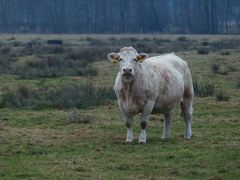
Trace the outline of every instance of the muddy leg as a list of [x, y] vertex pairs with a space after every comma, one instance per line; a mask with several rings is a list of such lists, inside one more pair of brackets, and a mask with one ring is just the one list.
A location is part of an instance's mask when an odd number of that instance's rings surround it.
[[187, 139], [191, 139], [192, 135], [192, 128], [191, 130], [192, 122], [192, 110], [193, 112], [192, 103], [192, 99], [190, 98], [184, 98], [182, 103], [181, 101], [181, 107], [183, 118], [184, 118], [186, 127], [185, 126], [184, 138]]
[[171, 115], [169, 111], [168, 113], [165, 113], [163, 114], [164, 118], [164, 128], [163, 133], [161, 138], [163, 139], [161, 140], [166, 140], [170, 138], [170, 134], [171, 122]]
[[151, 114], [153, 107], [155, 103], [154, 101], [148, 101], [144, 108], [144, 110], [142, 114], [141, 119], [140, 125], [141, 129], [139, 137], [139, 143], [141, 144], [145, 144], [147, 140], [147, 136], [146, 131], [147, 124]]

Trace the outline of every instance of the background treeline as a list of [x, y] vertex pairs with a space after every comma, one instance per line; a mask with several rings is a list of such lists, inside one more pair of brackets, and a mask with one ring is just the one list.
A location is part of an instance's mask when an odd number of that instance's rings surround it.
[[0, 0], [0, 32], [21, 33], [184, 33], [207, 34], [227, 34], [240, 32], [240, 0]]

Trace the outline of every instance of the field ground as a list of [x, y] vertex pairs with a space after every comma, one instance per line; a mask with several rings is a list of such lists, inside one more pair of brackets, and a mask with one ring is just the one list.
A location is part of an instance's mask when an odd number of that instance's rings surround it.
[[[73, 107], [67, 108], [46, 107], [40, 108], [6, 106], [2, 105], [0, 111], [0, 179], [138, 179], [204, 179], [219, 180], [223, 179], [236, 180], [240, 177], [240, 49], [240, 43], [233, 47], [225, 48], [224, 41], [240, 42], [240, 36], [210, 36], [192, 35], [184, 36], [187, 40], [182, 38], [183, 43], [195, 41], [201, 43], [206, 42], [204, 48], [209, 48], [209, 53], [202, 54], [189, 44], [188, 48], [179, 50], [175, 53], [188, 62], [194, 79], [214, 85], [216, 94], [220, 91], [230, 99], [220, 101], [216, 99], [216, 95], [204, 97], [195, 97], [194, 102], [193, 129], [193, 138], [189, 141], [183, 140], [184, 123], [180, 116], [180, 111], [177, 107], [173, 113], [173, 118], [171, 139], [165, 142], [160, 139], [163, 128], [162, 117], [158, 115], [152, 115], [148, 128], [148, 143], [144, 145], [137, 145], [137, 139], [140, 131], [138, 117], [134, 120], [134, 130], [135, 142], [129, 146], [124, 143], [126, 130], [117, 106], [116, 100], [111, 100], [101, 105], [78, 109]], [[97, 69], [97, 75], [93, 76], [63, 75], [56, 77], [21, 78], [16, 74], [7, 72], [0, 75], [0, 95], [4, 94], [6, 88], [16, 89], [20, 86], [28, 85], [34, 88], [56, 88], [62, 84], [71, 83], [83, 84], [90, 81], [97, 87], [112, 87], [118, 69], [116, 64], [111, 64], [105, 57], [97, 61], [91, 62], [92, 67]], [[162, 48], [165, 41], [171, 45], [180, 40], [182, 35], [117, 35], [24, 35], [0, 35], [0, 41], [3, 46], [13, 41], [25, 43], [34, 40], [62, 39], [65, 46], [82, 48], [81, 42], [90, 37], [102, 41], [111, 38], [131, 38], [134, 43], [139, 39], [154, 38], [164, 39]], [[83, 118], [87, 118], [86, 123], [70, 122], [68, 116], [73, 111]], [[27, 58], [34, 59], [35, 54], [28, 55], [24, 54], [17, 58], [13, 65], [22, 64]], [[223, 47], [218, 47], [214, 42], [223, 43]], [[211, 47], [207, 42], [212, 42], [217, 48]], [[159, 54], [152, 49], [151, 54]], [[213, 64], [217, 64], [217, 69], [213, 69]], [[222, 54], [225, 50], [228, 54]]]

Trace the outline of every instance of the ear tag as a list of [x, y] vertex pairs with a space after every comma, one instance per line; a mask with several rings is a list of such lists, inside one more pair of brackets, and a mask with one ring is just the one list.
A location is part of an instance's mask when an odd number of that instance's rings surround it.
[[112, 62], [113, 63], [117, 63], [119, 61], [117, 59], [113, 59]]
[[144, 59], [145, 58], [143, 58], [138, 61], [141, 63], [143, 63]]
[[144, 57], [143, 56], [139, 56], [137, 59], [138, 62], [142, 63], [144, 61]]

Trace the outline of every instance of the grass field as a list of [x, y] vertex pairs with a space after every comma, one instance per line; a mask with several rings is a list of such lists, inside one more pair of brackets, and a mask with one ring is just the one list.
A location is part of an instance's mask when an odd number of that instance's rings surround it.
[[[7, 35], [0, 35], [0, 150], [0, 179], [165, 179], [200, 179], [219, 180], [224, 179], [237, 180], [240, 176], [240, 36], [210, 36], [193, 35], [189, 36], [175, 35], [21, 35]], [[214, 86], [214, 94], [203, 97], [195, 97], [194, 102], [193, 129], [193, 138], [189, 141], [183, 140], [184, 123], [181, 117], [179, 108], [174, 109], [171, 139], [165, 142], [160, 139], [163, 128], [162, 117], [158, 115], [152, 115], [148, 128], [148, 141], [146, 145], [138, 145], [137, 140], [140, 131], [138, 117], [134, 121], [134, 143], [130, 145], [125, 145], [126, 130], [115, 100], [111, 99], [103, 100], [112, 94], [107, 90], [113, 87], [114, 81], [118, 68], [116, 64], [111, 64], [106, 58], [106, 53], [131, 44], [135, 47], [152, 55], [164, 53], [169, 53], [173, 51], [188, 62], [194, 80]], [[85, 104], [77, 108], [69, 101], [69, 107], [56, 105], [46, 94], [59, 95], [52, 92], [59, 87], [60, 95], [56, 101], [63, 103], [62, 99], [67, 90], [60, 88], [62, 85], [77, 84], [83, 85], [90, 82], [96, 88], [107, 88], [106, 94], [99, 97], [96, 90], [96, 97], [97, 105]], [[45, 43], [50, 39], [59, 39], [63, 41], [63, 46], [55, 48]], [[76, 119], [72, 121], [69, 117], [70, 113], [75, 113]], [[91, 52], [100, 50], [105, 52], [98, 52], [90, 58]], [[89, 71], [84, 71], [84, 67], [89, 67]], [[82, 100], [87, 102], [91, 96]], [[71, 60], [71, 65], [65, 62]], [[47, 67], [49, 71], [42, 71]], [[71, 94], [65, 98], [71, 98]]]

